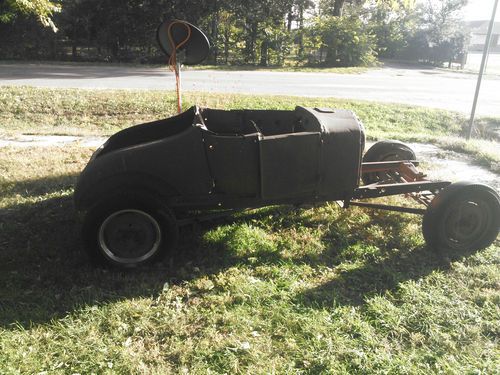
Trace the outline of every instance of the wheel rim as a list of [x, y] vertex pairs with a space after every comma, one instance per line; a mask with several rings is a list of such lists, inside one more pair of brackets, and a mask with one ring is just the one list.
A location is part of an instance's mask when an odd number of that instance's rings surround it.
[[448, 247], [456, 249], [462, 249], [473, 248], [477, 244], [481, 242], [492, 223], [492, 217], [489, 206], [483, 200], [462, 200], [446, 210], [444, 214], [442, 228], [444, 236], [443, 237]]
[[145, 261], [153, 256], [159, 250], [161, 239], [161, 230], [159, 225], [155, 218], [143, 211], [135, 209], [125, 209], [113, 213], [104, 220], [99, 229], [98, 239], [100, 247], [106, 256], [113, 261], [123, 264], [133, 264]]

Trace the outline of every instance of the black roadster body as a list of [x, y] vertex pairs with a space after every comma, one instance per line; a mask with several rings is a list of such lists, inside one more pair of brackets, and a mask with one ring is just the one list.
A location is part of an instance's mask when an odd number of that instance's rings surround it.
[[[423, 235], [430, 247], [460, 250], [473, 250], [488, 246], [497, 238], [500, 225], [500, 197], [493, 188], [471, 182], [428, 181], [417, 169], [416, 155], [408, 146], [396, 141], [383, 141], [376, 143], [364, 154], [365, 139], [363, 126], [352, 111], [297, 107], [293, 111], [270, 110], [219, 110], [193, 107], [179, 115], [166, 119], [138, 125], [118, 132], [96, 151], [79, 178], [74, 195], [77, 210], [84, 214], [83, 236], [90, 258], [98, 262], [121, 267], [132, 267], [159, 259], [175, 247], [180, 225], [233, 209], [252, 208], [276, 204], [306, 204], [329, 201], [341, 201], [344, 208], [354, 205], [423, 215]], [[426, 208], [392, 206], [359, 200], [403, 194]]]
[[103, 196], [130, 186], [153, 191], [165, 197], [170, 208], [201, 209], [216, 208], [253, 207], [281, 203], [303, 203], [317, 201], [350, 199], [360, 180], [361, 159], [364, 146], [364, 134], [362, 125], [351, 111], [297, 107], [294, 111], [252, 110], [240, 110], [226, 111], [193, 107], [182, 114], [166, 119], [132, 127], [116, 133], [97, 151], [81, 175], [75, 194], [76, 205], [79, 210], [86, 210]]

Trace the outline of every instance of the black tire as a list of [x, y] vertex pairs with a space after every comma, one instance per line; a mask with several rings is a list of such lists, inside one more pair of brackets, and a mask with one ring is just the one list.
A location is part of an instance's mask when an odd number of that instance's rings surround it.
[[493, 243], [498, 236], [500, 225], [500, 197], [494, 189], [486, 185], [463, 182], [450, 185], [444, 189], [434, 198], [423, 217], [422, 228], [423, 234], [427, 244], [436, 250], [445, 249], [459, 252], [476, 251], [487, 247]]
[[138, 192], [122, 192], [104, 199], [87, 212], [83, 224], [82, 232], [85, 248], [90, 258], [93, 263], [121, 268], [133, 268], [157, 261], [163, 258], [175, 247], [178, 237], [178, 228], [174, 214], [161, 200], [146, 193]]
[[[405, 144], [401, 142], [391, 140], [393, 141], [380, 141], [376, 143], [367, 151], [363, 157], [363, 162], [377, 162], [386, 161], [409, 160], [415, 160], [416, 156], [413, 150]], [[382, 180], [385, 178], [384, 174], [379, 172], [375, 172], [371, 173], [365, 173], [362, 175], [362, 179], [365, 185], [373, 184]]]

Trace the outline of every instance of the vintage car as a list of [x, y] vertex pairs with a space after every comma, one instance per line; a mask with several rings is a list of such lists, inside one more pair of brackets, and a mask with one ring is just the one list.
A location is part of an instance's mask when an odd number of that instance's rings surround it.
[[[445, 181], [428, 181], [415, 167], [419, 165], [411, 148], [397, 141], [381, 141], [372, 146], [363, 157], [365, 142], [363, 126], [352, 111], [335, 109], [298, 107], [294, 110], [220, 110], [194, 107], [174, 117], [130, 127], [115, 134], [95, 152], [78, 180], [74, 196], [76, 209], [84, 214], [83, 235], [86, 249], [93, 261], [120, 267], [134, 267], [160, 259], [175, 247], [180, 225], [237, 209], [252, 208], [278, 204], [307, 204], [337, 200], [346, 208], [353, 205], [423, 214], [423, 233], [428, 244], [436, 248], [479, 249], [490, 245], [498, 235], [500, 220], [500, 199], [497, 192], [488, 186], [472, 183], [452, 183]], [[400, 207], [358, 201], [364, 198], [373, 198], [403, 193], [428, 208]]]

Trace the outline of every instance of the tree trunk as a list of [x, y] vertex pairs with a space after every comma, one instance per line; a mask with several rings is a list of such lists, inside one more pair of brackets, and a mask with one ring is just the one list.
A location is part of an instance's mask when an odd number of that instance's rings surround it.
[[214, 65], [217, 65], [218, 53], [218, 47], [217, 43], [218, 35], [219, 11], [218, 4], [217, 0], [215, 0], [214, 3], [214, 13], [212, 19], [211, 35], [213, 48], [212, 47], [213, 55], [213, 61]]
[[291, 28], [293, 19], [293, 15], [292, 10], [290, 10], [287, 16], [287, 30], [290, 34], [291, 31]]
[[119, 41], [117, 37], [111, 42], [111, 53], [112, 59], [113, 61], [117, 61], [119, 48]]
[[333, 16], [340, 17], [342, 16], [344, 3], [345, 3], [345, 0], [334, 0]]
[[229, 64], [228, 63], [229, 53], [229, 37], [230, 39], [229, 27], [227, 24], [224, 31], [224, 53], [225, 65]]
[[76, 36], [76, 26], [73, 22], [72, 33], [71, 41], [72, 47], [72, 60], [75, 61], [77, 60], [77, 55]]
[[258, 25], [257, 21], [254, 21], [252, 24], [251, 39], [251, 43], [252, 47], [251, 52], [251, 58], [252, 64], [255, 64], [256, 60], [256, 52], [255, 48], [257, 37], [258, 29]]
[[332, 48], [328, 48], [327, 51], [325, 60], [325, 64], [330, 67], [336, 65], [336, 50], [330, 49]]
[[51, 46], [51, 58], [52, 60], [56, 60], [57, 58], [57, 37], [54, 33], [54, 35], [52, 35]]
[[304, 19], [303, 15], [304, 11], [302, 4], [300, 4], [299, 7], [298, 22], [299, 20], [299, 26], [298, 45], [299, 43], [298, 54], [299, 60], [303, 60], [304, 56], [303, 33], [303, 23]]
[[260, 51], [261, 56], [260, 57], [260, 66], [267, 66], [268, 64], [268, 44], [269, 46], [267, 39], [266, 39], [262, 41]]
[[257, 21], [253, 20], [247, 20], [247, 25], [249, 24], [249, 27], [247, 26], [247, 34], [245, 49], [245, 57], [246, 63], [250, 63], [255, 64], [256, 57], [255, 48], [258, 30], [258, 25]]

